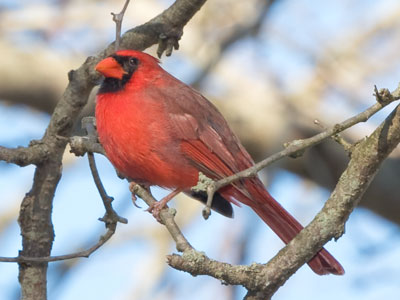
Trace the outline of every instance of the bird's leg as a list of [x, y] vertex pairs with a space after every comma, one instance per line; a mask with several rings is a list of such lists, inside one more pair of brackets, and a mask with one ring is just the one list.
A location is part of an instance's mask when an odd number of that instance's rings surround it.
[[160, 215], [161, 210], [166, 207], [167, 203], [174, 197], [178, 194], [184, 190], [181, 188], [177, 188], [159, 201], [157, 202], [156, 202], [147, 209], [147, 211], [151, 212], [155, 219], [156, 217], [157, 221], [161, 222]]

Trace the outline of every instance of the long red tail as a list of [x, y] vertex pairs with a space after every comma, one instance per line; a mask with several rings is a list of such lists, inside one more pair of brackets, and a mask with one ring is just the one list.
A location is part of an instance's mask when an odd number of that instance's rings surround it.
[[[246, 190], [250, 193], [251, 199], [235, 188], [231, 186], [221, 190], [221, 194], [230, 198], [234, 198], [251, 207], [270, 228], [286, 243], [290, 242], [304, 227], [280, 205], [267, 191], [258, 179], [253, 179], [251, 181], [246, 179]], [[336, 259], [326, 250], [323, 247], [308, 263], [311, 269], [316, 273], [320, 275], [331, 274], [340, 275], [344, 275], [344, 269]]]

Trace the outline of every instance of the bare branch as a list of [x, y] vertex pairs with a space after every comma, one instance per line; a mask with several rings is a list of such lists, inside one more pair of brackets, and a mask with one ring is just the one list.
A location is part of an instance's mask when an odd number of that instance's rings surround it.
[[274, 283], [265, 288], [265, 297], [273, 295], [278, 288], [305, 262], [309, 260], [326, 242], [333, 238], [337, 239], [343, 234], [345, 224], [350, 214], [357, 205], [364, 193], [375, 176], [381, 164], [386, 158], [400, 142], [400, 106], [397, 107], [376, 130], [366, 139], [356, 145], [355, 146], [348, 166], [343, 173], [330, 197], [321, 211], [317, 215], [311, 223], [307, 226], [285, 247], [267, 264], [265, 269], [268, 282]]
[[105, 235], [101, 236], [98, 242], [87, 250], [65, 255], [54, 256], [40, 257], [27, 257], [23, 256], [13, 257], [0, 257], [0, 262], [16, 262], [20, 263], [35, 262], [51, 262], [71, 259], [76, 258], [87, 258], [93, 253], [106, 243], [112, 236], [115, 232], [116, 226], [116, 222], [113, 226], [109, 227]]
[[[108, 196], [102, 183], [99, 175], [95, 161], [94, 155], [91, 151], [87, 153], [90, 168], [94, 181], [102, 200], [106, 211], [105, 215], [100, 220], [106, 223], [107, 228], [111, 227], [115, 227], [118, 222], [125, 224], [128, 223], [127, 219], [119, 216], [115, 211], [112, 206], [113, 197]], [[98, 140], [95, 122], [95, 117], [87, 117], [82, 119], [82, 127], [86, 130], [87, 134], [87, 140], [93, 144], [97, 144], [97, 140]]]
[[100, 143], [90, 141], [86, 136], [74, 136], [70, 138], [70, 142], [69, 143], [71, 148], [70, 152], [75, 154], [77, 156], [82, 156], [88, 152], [101, 154], [105, 156], [105, 152], [104, 149]]
[[[345, 151], [349, 154], [351, 153], [352, 145], [352, 144], [345, 139], [340, 133], [338, 133], [330, 137], [334, 140], [334, 141], [341, 145]], [[314, 119], [314, 124], [320, 127], [321, 129], [326, 130], [327, 130], [327, 126], [326, 128], [318, 119]]]
[[[235, 174], [212, 183], [211, 185], [210, 182], [205, 190], [208, 195], [207, 205], [203, 212], [203, 216], [207, 219], [211, 211], [210, 208], [214, 194], [217, 190], [239, 179], [244, 178], [253, 177], [261, 170], [272, 163], [287, 156], [296, 157], [303, 154], [304, 150], [320, 143], [324, 140], [337, 134], [361, 122], [365, 122], [373, 115], [387, 105], [396, 100], [400, 99], [400, 87], [391, 93], [386, 89], [381, 89], [378, 94], [379, 94], [379, 101], [361, 113], [338, 124], [310, 138], [293, 141], [287, 144], [285, 149], [279, 152], [274, 154], [251, 167]], [[203, 181], [199, 180], [199, 184], [195, 187], [198, 189], [207, 184]]]
[[115, 13], [111, 13], [112, 17], [113, 15], [113, 20], [116, 24], [116, 34], [115, 47], [115, 51], [118, 51], [120, 47], [121, 34], [121, 30], [123, 18], [126, 10], [129, 4], [130, 0], [126, 0], [124, 5], [123, 8], [120, 13], [116, 14]]
[[32, 164], [38, 165], [47, 159], [49, 153], [47, 148], [45, 144], [36, 143], [38, 144], [33, 144], [27, 147], [7, 148], [0, 145], [0, 161], [2, 160], [8, 163], [12, 163], [22, 167]]
[[86, 130], [87, 136], [74, 136], [69, 139], [69, 143], [71, 148], [70, 152], [75, 154], [77, 156], [83, 156], [86, 152], [94, 153], [98, 153], [106, 156], [104, 149], [98, 140], [98, 135], [96, 129], [96, 121], [94, 117], [84, 117], [81, 121], [81, 125], [82, 129]]
[[204, 253], [193, 250], [189, 250], [180, 255], [174, 254], [167, 257], [169, 265], [175, 269], [187, 272], [194, 276], [201, 275], [208, 275], [220, 280], [225, 284], [237, 285], [241, 285], [250, 290], [254, 290], [258, 289], [260, 285], [264, 285], [268, 283], [263, 276], [262, 272], [265, 267], [265, 265], [253, 263], [253, 264], [247, 266], [243, 265], [233, 265], [221, 262], [208, 258]]
[[89, 163], [92, 174], [97, 188], [103, 201], [104, 206], [106, 210], [105, 216], [99, 219], [106, 223], [107, 229], [111, 225], [115, 226], [116, 223], [119, 222], [124, 224], [128, 223], [127, 219], [119, 216], [115, 211], [112, 206], [113, 198], [107, 195], [99, 176], [95, 162], [93, 153], [88, 152]]

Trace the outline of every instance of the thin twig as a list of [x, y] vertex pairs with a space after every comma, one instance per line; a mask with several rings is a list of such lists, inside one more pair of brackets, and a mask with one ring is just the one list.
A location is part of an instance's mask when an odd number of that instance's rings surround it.
[[336, 134], [332, 136], [332, 139], [340, 145], [342, 146], [345, 151], [349, 154], [351, 154], [352, 148], [353, 148], [353, 144], [352, 144], [345, 139], [341, 134]]
[[[334, 140], [334, 141], [341, 145], [345, 151], [349, 154], [351, 154], [351, 150], [353, 145], [349, 142], [339, 133], [336, 134], [330, 137]], [[323, 130], [327, 130], [327, 127], [322, 124], [318, 119], [314, 119], [314, 124], [321, 128]]]
[[71, 259], [76, 258], [87, 258], [93, 253], [107, 242], [112, 236], [115, 233], [116, 225], [115, 223], [113, 226], [109, 227], [106, 233], [102, 236], [100, 238], [98, 242], [87, 250], [81, 251], [75, 253], [64, 255], [55, 256], [41, 257], [27, 257], [23, 256], [13, 257], [0, 257], [0, 262], [16, 262], [20, 263], [25, 262], [51, 262]]
[[115, 47], [115, 51], [117, 51], [120, 49], [121, 35], [121, 31], [123, 18], [126, 10], [129, 4], [130, 0], [126, 0], [124, 5], [123, 8], [120, 13], [116, 14], [115, 13], [111, 13], [112, 17], [113, 15], [113, 20], [116, 24], [116, 34]]
[[113, 198], [107, 195], [98, 173], [93, 153], [88, 152], [88, 157], [90, 169], [97, 188], [102, 199], [106, 212], [102, 218], [98, 219], [106, 223], [107, 228], [112, 224], [119, 222], [124, 224], [128, 223], [127, 219], [119, 216], [115, 211], [112, 206]]
[[[106, 223], [106, 227], [118, 222], [122, 223], [127, 224], [127, 219], [119, 216], [115, 211], [112, 206], [113, 197], [108, 196], [102, 183], [97, 169], [93, 153], [88, 151], [88, 159], [91, 172], [96, 186], [103, 202], [106, 212], [104, 216], [98, 220], [100, 220]], [[97, 143], [97, 134], [95, 124], [95, 119], [92, 117], [87, 117], [82, 119], [82, 126], [87, 132], [87, 139], [93, 143]]]

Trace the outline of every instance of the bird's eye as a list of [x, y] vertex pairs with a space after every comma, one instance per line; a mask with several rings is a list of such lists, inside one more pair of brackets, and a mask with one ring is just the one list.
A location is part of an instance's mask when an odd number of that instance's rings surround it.
[[137, 66], [138, 62], [138, 59], [133, 57], [129, 59], [129, 65], [132, 66]]

